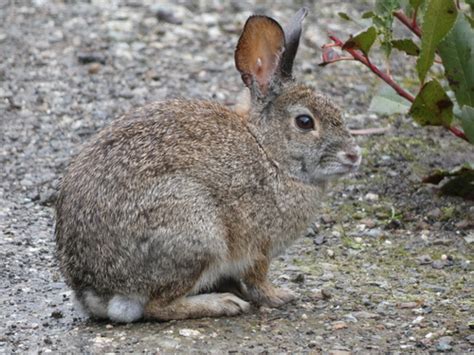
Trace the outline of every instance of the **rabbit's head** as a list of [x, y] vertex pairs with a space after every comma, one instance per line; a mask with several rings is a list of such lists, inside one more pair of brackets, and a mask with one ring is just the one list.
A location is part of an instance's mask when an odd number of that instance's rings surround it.
[[307, 13], [306, 9], [300, 9], [284, 30], [275, 20], [265, 16], [252, 16], [247, 21], [238, 43], [235, 53], [236, 66], [242, 76], [243, 81], [250, 91], [252, 104], [247, 119], [250, 130], [266, 153], [280, 168], [294, 179], [306, 183], [319, 185], [330, 179], [355, 171], [360, 164], [361, 159], [360, 150], [344, 124], [340, 110], [329, 99], [308, 86], [296, 83], [292, 76], [293, 61], [298, 47], [302, 22]]

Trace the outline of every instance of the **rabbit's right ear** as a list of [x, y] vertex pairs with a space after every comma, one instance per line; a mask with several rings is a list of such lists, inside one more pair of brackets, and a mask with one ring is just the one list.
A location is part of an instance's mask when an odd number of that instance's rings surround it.
[[235, 62], [245, 84], [251, 90], [252, 96], [265, 97], [278, 80], [275, 76], [279, 74], [280, 63], [285, 47], [285, 35], [283, 30], [279, 24], [274, 20], [265, 16], [253, 16], [248, 19], [238, 42], [235, 54]]

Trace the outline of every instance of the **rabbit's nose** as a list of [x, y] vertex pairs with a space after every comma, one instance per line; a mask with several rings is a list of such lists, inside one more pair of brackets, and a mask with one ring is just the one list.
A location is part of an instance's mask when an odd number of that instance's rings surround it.
[[361, 150], [358, 146], [354, 146], [347, 150], [338, 152], [337, 155], [342, 164], [349, 165], [356, 167], [360, 165], [361, 159]]

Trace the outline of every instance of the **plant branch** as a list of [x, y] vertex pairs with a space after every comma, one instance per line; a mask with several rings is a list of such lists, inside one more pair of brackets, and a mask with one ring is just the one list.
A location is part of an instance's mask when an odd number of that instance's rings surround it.
[[445, 127], [456, 136], [468, 142], [470, 141], [468, 139], [464, 132], [456, 127], [452, 126], [448, 126], [450, 127]]
[[413, 27], [417, 26], [417, 21], [418, 9], [417, 7], [414, 11], [412, 19], [412, 25]]
[[[392, 77], [386, 73], [382, 71], [375, 65], [371, 62], [367, 55], [363, 53], [356, 49], [350, 48], [344, 48], [343, 50], [347, 52], [352, 56], [354, 60], [358, 61], [363, 64], [367, 67], [375, 74], [390, 86], [396, 91], [398, 95], [404, 98], [412, 103], [415, 101], [415, 97], [401, 87], [398, 83], [394, 81]], [[332, 34], [329, 34], [329, 38], [334, 42], [330, 44], [323, 46], [323, 49], [326, 48], [338, 47], [342, 49], [344, 44], [338, 37]], [[456, 136], [466, 141], [469, 141], [467, 137], [463, 131], [456, 127], [452, 126], [444, 126], [451, 132]], [[322, 65], [323, 64], [328, 64], [342, 60], [349, 60], [348, 57], [340, 57], [331, 60], [323, 61]], [[325, 58], [323, 54], [323, 60]]]
[[401, 10], [399, 10], [394, 12], [394, 16], [401, 22], [417, 36], [417, 37], [421, 38], [421, 34], [422, 34], [420, 27], [418, 26], [416, 22], [416, 18], [413, 20], [407, 17], [407, 15]]
[[[402, 10], [399, 10], [394, 12], [394, 16], [398, 19], [408, 28], [418, 37], [421, 39], [422, 35], [422, 33], [421, 29], [418, 25], [416, 19], [416, 12], [415, 14], [413, 18], [414, 19], [409, 19], [406, 15]], [[442, 64], [442, 62], [437, 53], [434, 61], [438, 64]]]
[[[367, 57], [357, 50], [348, 48], [344, 49], [356, 60], [360, 62], [366, 66], [374, 73], [383, 80], [395, 90], [398, 94], [406, 99], [411, 102], [414, 102], [415, 97], [406, 91], [387, 74], [382, 71], [375, 65], [370, 62]], [[338, 46], [342, 48], [343, 42], [337, 37], [333, 35], [329, 35], [329, 38]]]

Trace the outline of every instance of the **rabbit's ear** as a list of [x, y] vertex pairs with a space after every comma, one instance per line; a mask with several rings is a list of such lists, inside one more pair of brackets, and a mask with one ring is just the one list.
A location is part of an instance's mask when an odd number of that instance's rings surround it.
[[282, 57], [281, 64], [281, 71], [282, 77], [286, 78], [290, 78], [292, 75], [292, 69], [295, 56], [297, 52], [298, 47], [302, 30], [302, 23], [308, 12], [307, 8], [301, 8], [292, 18], [284, 30], [285, 35], [286, 49]]
[[274, 80], [275, 75], [280, 74], [279, 70], [282, 54], [285, 49], [285, 37], [284, 32], [280, 25], [274, 20], [265, 16], [253, 16], [248, 19], [238, 42], [235, 54], [235, 60], [236, 66], [242, 76], [242, 79], [246, 86], [250, 88], [252, 95], [261, 96], [266, 96]]

